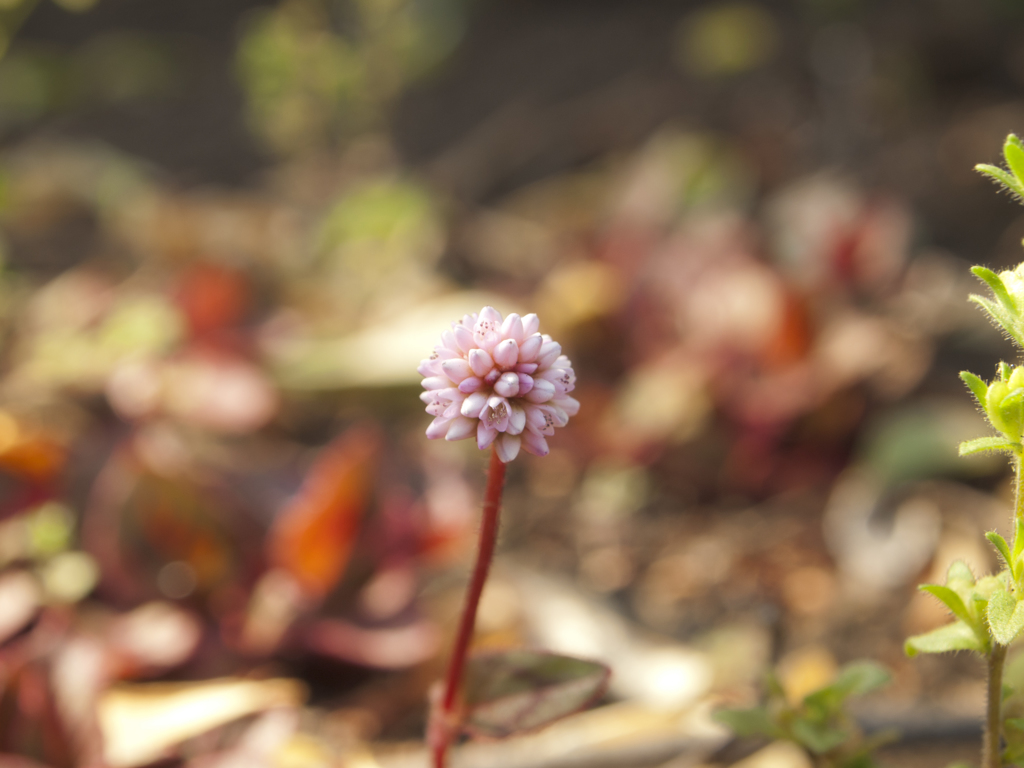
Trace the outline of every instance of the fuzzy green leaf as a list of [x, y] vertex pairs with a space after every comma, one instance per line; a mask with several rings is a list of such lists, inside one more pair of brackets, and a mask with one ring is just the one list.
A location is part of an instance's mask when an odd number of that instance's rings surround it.
[[1000, 589], [995, 591], [989, 599], [987, 612], [988, 622], [992, 636], [999, 644], [1008, 645], [1024, 630], [1024, 605], [1006, 590]]
[[1017, 137], [1011, 134], [1007, 139], [1004, 145], [1004, 157], [1009, 168], [1020, 184], [1024, 178], [1024, 148], [1022, 148], [1019, 140], [1014, 141]]
[[978, 376], [968, 371], [963, 371], [959, 374], [961, 378], [971, 391], [982, 408], [986, 408], [987, 396], [987, 384]]
[[1024, 387], [1018, 387], [1018, 388], [1011, 390], [1002, 400], [999, 405], [1000, 409], [1004, 409], [1019, 405], [1024, 395]]
[[985, 534], [986, 538], [991, 542], [996, 549], [1009, 569], [1012, 575], [1016, 578], [1016, 574], [1015, 559], [1012, 555], [1009, 546], [1003, 537], [998, 532], [990, 531]]
[[985, 267], [979, 266], [971, 267], [971, 272], [977, 277], [986, 283], [992, 290], [994, 295], [1005, 308], [1014, 313], [1018, 312], [1018, 308], [1016, 303], [1008, 291], [1001, 277], [993, 271]]
[[969, 301], [977, 304], [982, 307], [995, 323], [999, 326], [1016, 341], [1024, 346], [1024, 342], [1022, 342], [1020, 333], [1015, 328], [1015, 319], [1013, 314], [1003, 306], [984, 297], [975, 294], [969, 295]]
[[1009, 440], [1003, 437], [993, 437], [978, 438], [962, 442], [959, 446], [959, 455], [963, 457], [985, 452], [1001, 451], [1015, 453], [1019, 452], [1021, 448], [1020, 444]]
[[1010, 173], [998, 167], [987, 164], [977, 164], [974, 168], [978, 172], [989, 177], [997, 183], [1005, 187], [1012, 193], [1020, 198], [1024, 198], [1024, 188], [1018, 180]]
[[941, 653], [964, 650], [975, 651], [979, 653], [984, 653], [983, 645], [972, 628], [960, 620], [923, 634], [912, 636], [905, 641], [904, 648], [906, 655], [912, 657], [920, 653]]
[[972, 570], [963, 560], [954, 560], [947, 569], [946, 580], [946, 585], [955, 590], [963, 596], [963, 590], [969, 589], [975, 585], [976, 580]]
[[929, 584], [919, 585], [918, 588], [931, 594], [941, 601], [958, 619], [970, 624], [972, 619], [961, 596], [955, 591], [947, 586]]
[[1019, 560], [1024, 552], [1024, 516], [1015, 518], [1015, 529], [1013, 555], [1014, 561]]

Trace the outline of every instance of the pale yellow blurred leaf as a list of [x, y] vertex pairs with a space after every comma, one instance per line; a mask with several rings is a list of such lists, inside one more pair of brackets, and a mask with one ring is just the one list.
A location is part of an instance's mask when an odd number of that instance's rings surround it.
[[153, 762], [175, 745], [239, 718], [273, 708], [299, 706], [306, 697], [305, 687], [299, 682], [291, 679], [246, 680], [234, 678], [222, 678], [201, 682], [124, 685], [108, 690], [99, 700], [98, 717], [103, 738], [105, 759], [112, 768], [128, 768]]

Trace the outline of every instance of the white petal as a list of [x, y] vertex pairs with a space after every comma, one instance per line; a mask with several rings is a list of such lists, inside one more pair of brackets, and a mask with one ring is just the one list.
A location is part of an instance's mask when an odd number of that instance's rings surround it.
[[468, 362], [461, 358], [455, 358], [446, 360], [441, 363], [441, 368], [444, 373], [451, 381], [457, 384], [471, 376], [473, 372]]
[[480, 419], [487, 422], [489, 426], [503, 433], [507, 428], [510, 415], [510, 404], [507, 399], [499, 396], [493, 396], [487, 401], [487, 406], [481, 414]]
[[557, 342], [551, 341], [545, 341], [542, 345], [537, 357], [536, 361], [542, 369], [550, 366], [561, 354], [561, 346]]
[[427, 377], [441, 375], [441, 370], [440, 366], [443, 361], [437, 358], [433, 358], [431, 359], [424, 359], [417, 368], [417, 372], [422, 376]]
[[483, 380], [475, 376], [470, 376], [459, 383], [458, 388], [459, 391], [465, 394], [470, 394], [477, 391], [484, 384]]
[[461, 408], [461, 415], [466, 417], [475, 419], [480, 417], [481, 412], [487, 405], [488, 396], [484, 393], [476, 392], [469, 395], [463, 402]]
[[460, 416], [452, 420], [445, 435], [446, 441], [454, 441], [464, 439], [473, 435], [476, 429], [477, 420]]
[[526, 431], [521, 435], [522, 443], [522, 448], [528, 452], [538, 456], [546, 456], [549, 452], [549, 448], [544, 437], [531, 431]]
[[554, 406], [553, 401], [543, 405], [542, 408], [552, 417], [554, 425], [555, 426], [560, 428], [565, 426], [568, 422], [568, 416], [561, 408]]
[[509, 423], [506, 432], [507, 434], [516, 435], [520, 434], [525, 427], [527, 418], [525, 408], [517, 403], [510, 403], [510, 410]]
[[458, 324], [453, 329], [453, 335], [459, 350], [464, 353], [468, 353], [470, 349], [474, 348], [475, 344], [472, 330], [464, 325]]
[[519, 351], [517, 342], [513, 339], [507, 339], [498, 343], [494, 349], [493, 359], [496, 364], [504, 369], [510, 369], [518, 363]]
[[515, 459], [519, 452], [521, 443], [521, 437], [507, 434], [501, 434], [495, 442], [495, 449], [499, 458], [503, 463], [507, 463]]
[[539, 432], [545, 428], [547, 419], [546, 414], [540, 406], [531, 404], [525, 406], [527, 421], [531, 429]]
[[543, 403], [552, 399], [555, 394], [555, 386], [549, 382], [542, 379], [534, 379], [534, 386], [526, 396], [526, 399], [534, 403]]
[[518, 314], [512, 312], [504, 321], [501, 327], [502, 336], [506, 339], [510, 339], [520, 343], [525, 339], [525, 335], [522, 320]]
[[485, 423], [480, 421], [477, 430], [477, 440], [478, 448], [482, 450], [487, 448], [495, 439], [500, 434], [497, 430], [488, 427]]
[[535, 361], [544, 342], [539, 333], [528, 337], [520, 346], [519, 353], [519, 359], [520, 363], [531, 363]]
[[539, 328], [539, 317], [534, 313], [530, 313], [522, 318], [525, 336], [530, 336], [538, 332]]
[[493, 361], [490, 355], [484, 349], [474, 349], [469, 352], [468, 361], [471, 368], [474, 374], [479, 377], [484, 377], [493, 367]]
[[576, 416], [580, 407], [579, 401], [570, 396], [565, 396], [552, 401], [552, 405], [556, 405], [560, 408], [570, 417]]
[[519, 392], [519, 375], [511, 372], [508, 372], [503, 374], [494, 385], [494, 390], [497, 395], [508, 398], [516, 396]]
[[494, 323], [497, 329], [501, 327], [503, 320], [502, 315], [494, 308], [486, 305], [479, 314], [478, 321], [483, 320]]
[[437, 439], [444, 436], [446, 433], [451, 420], [442, 416], [437, 416], [428, 427], [426, 431], [426, 436], [430, 439]]
[[421, 384], [425, 390], [439, 390], [451, 387], [452, 383], [446, 376], [436, 376], [424, 379]]

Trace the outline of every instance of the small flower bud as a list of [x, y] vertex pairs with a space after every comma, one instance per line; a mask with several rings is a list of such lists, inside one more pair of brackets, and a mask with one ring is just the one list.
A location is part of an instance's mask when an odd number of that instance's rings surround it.
[[473, 372], [476, 376], [483, 377], [493, 368], [493, 361], [489, 353], [482, 349], [472, 349], [468, 355], [468, 362]]
[[493, 358], [495, 364], [504, 370], [510, 369], [516, 365], [518, 361], [519, 349], [517, 342], [513, 339], [506, 339], [498, 344], [494, 349]]
[[538, 333], [524, 340], [520, 347], [519, 359], [520, 363], [533, 363], [535, 360], [544, 342], [542, 338]]
[[519, 375], [511, 372], [503, 373], [494, 386], [494, 390], [497, 395], [508, 398], [516, 396], [519, 392]]

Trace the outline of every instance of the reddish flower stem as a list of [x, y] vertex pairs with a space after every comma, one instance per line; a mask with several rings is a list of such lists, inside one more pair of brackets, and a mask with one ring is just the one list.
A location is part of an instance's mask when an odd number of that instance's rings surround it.
[[469, 647], [472, 637], [479, 603], [487, 578], [495, 549], [499, 524], [499, 512], [506, 470], [506, 465], [499, 458], [496, 450], [492, 450], [484, 501], [477, 557], [468, 588], [455, 642], [446, 675], [438, 716], [443, 727], [429, 738], [434, 768], [444, 768], [448, 748], [452, 737], [457, 730], [454, 726], [456, 702]]

